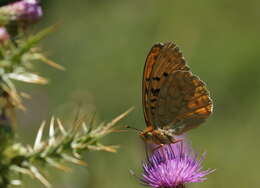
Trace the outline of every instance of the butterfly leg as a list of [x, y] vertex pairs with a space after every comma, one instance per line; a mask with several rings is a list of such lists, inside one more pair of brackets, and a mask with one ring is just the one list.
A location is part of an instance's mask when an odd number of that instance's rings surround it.
[[170, 144], [174, 144], [180, 142], [184, 141], [182, 140], [184, 139], [175, 139], [171, 136], [167, 136], [168, 141], [169, 139]]
[[[169, 144], [174, 144], [180, 142], [184, 141], [182, 140], [184, 139], [178, 139], [176, 140], [172, 138], [174, 137], [170, 137], [170, 136], [166, 138], [169, 140]], [[157, 150], [158, 149], [162, 148], [165, 144], [159, 144], [159, 146], [158, 146], [152, 150], [153, 152]]]
[[159, 144], [159, 146], [153, 149], [153, 152], [157, 150], [157, 149], [161, 149], [162, 154], [164, 157], [164, 159], [167, 159], [167, 155], [165, 149], [164, 151], [163, 146], [166, 144]]
[[179, 139], [174, 141], [171, 143], [173, 144], [180, 142], [183, 142], [184, 139]]
[[146, 159], [149, 160], [149, 148], [148, 143], [144, 142], [145, 151]]
[[164, 145], [165, 144], [159, 144], [159, 146], [158, 146], [152, 150], [153, 152], [157, 150], [158, 149], [162, 148]]
[[[176, 140], [171, 138], [173, 137], [168, 137], [168, 138], [170, 142], [169, 147], [171, 151], [171, 152], [174, 156], [175, 158], [175, 153], [173, 149], [171, 144], [175, 144], [179, 142], [181, 142], [181, 144], [183, 144], [183, 140], [185, 139], [178, 139]], [[181, 146], [181, 148], [182, 148], [182, 147]]]

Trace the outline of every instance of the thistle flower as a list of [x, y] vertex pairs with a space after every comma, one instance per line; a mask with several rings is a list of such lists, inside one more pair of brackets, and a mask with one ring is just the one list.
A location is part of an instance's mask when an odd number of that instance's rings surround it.
[[9, 35], [5, 27], [0, 27], [0, 41], [1, 45], [3, 42], [4, 44], [6, 40], [7, 41], [9, 39]]
[[1, 7], [0, 12], [0, 16], [4, 17], [6, 20], [15, 21], [27, 22], [32, 23], [38, 20], [42, 15], [42, 9], [37, 0], [22, 0], [10, 4], [6, 6]]
[[200, 182], [206, 180], [205, 176], [209, 174], [215, 170], [206, 170], [202, 171], [202, 164], [201, 164], [204, 159], [205, 153], [200, 157], [198, 157], [198, 154], [194, 154], [190, 148], [187, 144], [183, 145], [184, 143], [180, 142], [170, 145], [166, 145], [159, 149], [157, 149], [147, 161], [143, 163], [143, 174], [141, 180], [144, 185], [150, 186], [156, 188], [184, 188], [186, 183], [196, 182]]

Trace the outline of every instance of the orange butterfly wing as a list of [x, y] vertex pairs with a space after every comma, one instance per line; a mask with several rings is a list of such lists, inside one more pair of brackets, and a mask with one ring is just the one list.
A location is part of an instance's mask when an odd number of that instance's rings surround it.
[[147, 57], [144, 70], [143, 85], [143, 98], [144, 114], [147, 126], [160, 127], [167, 127], [172, 128], [177, 135], [199, 125], [209, 116], [212, 111], [212, 102], [206, 89], [204, 83], [191, 73], [178, 47], [172, 43], [166, 43], [164, 44], [157, 44], [152, 47]]
[[149, 91], [150, 80], [152, 69], [153, 71], [153, 67], [159, 55], [160, 50], [163, 48], [163, 44], [159, 43], [160, 44], [155, 44], [151, 49], [146, 59], [143, 75], [143, 83], [142, 87], [143, 103], [144, 116], [147, 126], [151, 126], [152, 125], [150, 120], [151, 120], [149, 112], [150, 111], [148, 95]]
[[161, 88], [157, 103], [154, 110], [154, 116], [151, 117], [154, 124], [159, 127], [164, 127], [173, 128], [175, 134], [181, 134], [189, 129], [194, 128], [200, 125], [211, 114], [212, 110], [212, 102], [209, 96], [209, 94], [205, 87], [205, 85], [198, 77], [194, 76], [191, 72], [185, 71], [177, 71], [172, 74], [170, 74], [167, 80]]

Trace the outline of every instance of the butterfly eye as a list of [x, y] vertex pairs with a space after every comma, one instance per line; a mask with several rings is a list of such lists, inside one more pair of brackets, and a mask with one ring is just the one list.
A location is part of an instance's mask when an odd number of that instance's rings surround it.
[[146, 135], [150, 137], [151, 136], [153, 136], [152, 132], [148, 132]]

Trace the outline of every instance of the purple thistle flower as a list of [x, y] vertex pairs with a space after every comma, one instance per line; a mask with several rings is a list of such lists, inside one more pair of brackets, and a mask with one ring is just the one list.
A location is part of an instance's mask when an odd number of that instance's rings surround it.
[[205, 176], [214, 171], [215, 170], [208, 170], [202, 171], [202, 161], [204, 160], [205, 152], [199, 159], [198, 154], [194, 154], [190, 148], [186, 143], [180, 142], [174, 144], [166, 145], [161, 148], [156, 150], [148, 160], [148, 161], [143, 163], [143, 169], [144, 171], [141, 180], [144, 185], [150, 186], [156, 188], [182, 188], [187, 183], [196, 182], [200, 182], [206, 180]]
[[42, 9], [37, 0], [22, 0], [10, 4], [1, 8], [0, 10], [1, 14], [5, 15], [5, 16], [9, 17], [10, 20], [15, 21], [22, 21], [32, 23], [38, 20], [42, 15]]
[[0, 27], [0, 42], [1, 44], [5, 43], [5, 40], [6, 42], [9, 38], [9, 35], [5, 27]]

